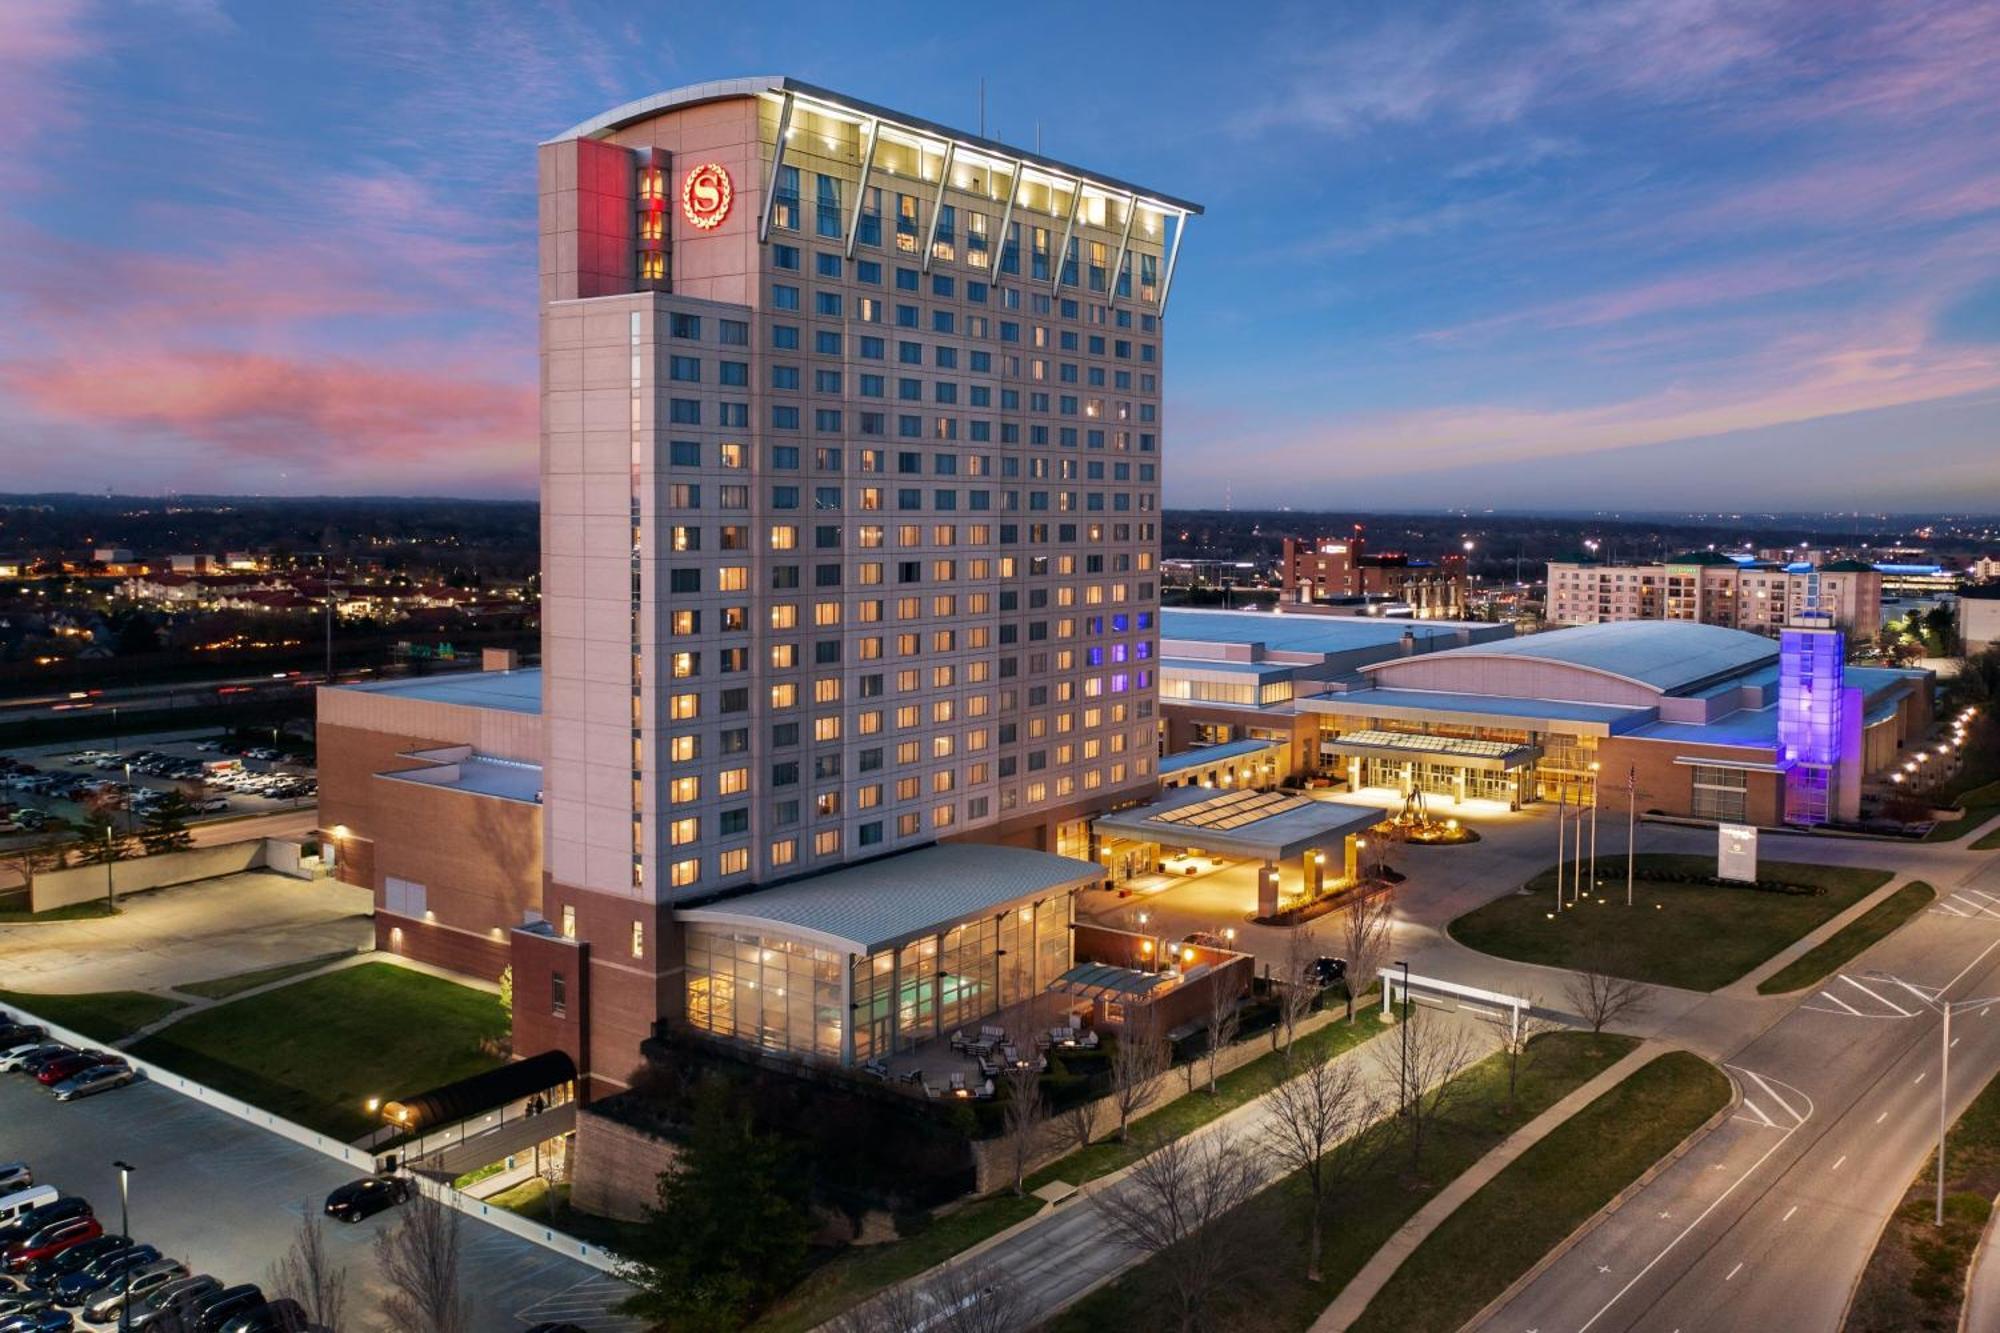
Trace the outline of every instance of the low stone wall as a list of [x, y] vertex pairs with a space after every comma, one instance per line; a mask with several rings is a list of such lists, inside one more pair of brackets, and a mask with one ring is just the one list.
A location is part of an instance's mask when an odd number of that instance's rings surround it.
[[[133, 858], [112, 863], [110, 883], [117, 896], [237, 873], [265, 866], [266, 839], [256, 839]], [[106, 897], [107, 873], [103, 863], [43, 872], [35, 876], [31, 892], [31, 910], [40, 912]]]
[[641, 1220], [644, 1208], [657, 1203], [657, 1177], [679, 1159], [675, 1144], [580, 1106], [576, 1119], [570, 1203], [583, 1212], [628, 1221]]
[[[1001, 1139], [974, 1140], [970, 1145], [975, 1171], [975, 1193], [986, 1193], [1012, 1185], [1013, 1169], [1009, 1146]], [[1156, 1097], [1141, 1114], [1149, 1114], [1188, 1095], [1206, 1096], [1209, 1063], [1203, 1057], [1171, 1069], [1163, 1077]], [[1217, 1078], [1234, 1071], [1275, 1050], [1282, 1039], [1282, 1028], [1255, 1034], [1224, 1049], [1215, 1061]], [[1117, 1122], [1116, 1098], [1107, 1096], [1086, 1105], [1091, 1118], [1093, 1141], [1115, 1133]], [[1334, 1022], [1345, 1021], [1345, 1005], [1330, 1001], [1326, 1009], [1299, 1022], [1295, 1036], [1303, 1036]], [[1053, 1142], [1054, 1135], [1030, 1157], [1025, 1171], [1032, 1173], [1072, 1151], [1070, 1144]], [[1357, 1020], [1362, 1016], [1365, 1006], [1356, 1005]]]

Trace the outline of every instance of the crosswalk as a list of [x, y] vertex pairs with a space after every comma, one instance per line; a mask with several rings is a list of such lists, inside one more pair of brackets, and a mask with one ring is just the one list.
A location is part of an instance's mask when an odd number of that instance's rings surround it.
[[630, 1288], [616, 1278], [601, 1276], [584, 1279], [567, 1290], [543, 1298], [516, 1312], [516, 1316], [524, 1326], [542, 1322], [569, 1323], [593, 1333], [638, 1333], [648, 1326], [646, 1321], [617, 1314], [612, 1308], [630, 1293]]
[[1932, 905], [1928, 910], [1932, 914], [1965, 919], [1979, 917], [2000, 919], [2000, 897], [1975, 889], [1967, 889], [1960, 891], [1955, 891]]

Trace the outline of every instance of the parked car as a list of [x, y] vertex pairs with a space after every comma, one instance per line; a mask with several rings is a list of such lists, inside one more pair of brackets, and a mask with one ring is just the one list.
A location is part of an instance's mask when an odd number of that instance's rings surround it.
[[28, 1205], [23, 1207], [16, 1203], [5, 1225], [0, 1227], [0, 1247], [31, 1236], [46, 1226], [74, 1217], [91, 1215], [93, 1210], [87, 1201], [78, 1196], [63, 1196], [53, 1188], [42, 1186], [8, 1198]]
[[52, 1086], [87, 1069], [114, 1062], [118, 1058], [107, 1052], [95, 1050], [73, 1052], [42, 1064], [36, 1070], [34, 1076], [38, 1082], [46, 1086]]
[[10, 1048], [30, 1042], [38, 1042], [46, 1039], [46, 1029], [36, 1025], [11, 1022], [0, 1027], [0, 1044]]
[[315, 1328], [299, 1303], [287, 1298], [281, 1298], [250, 1309], [231, 1318], [221, 1326], [220, 1333], [297, 1333]]
[[1343, 959], [1332, 957], [1318, 957], [1310, 966], [1312, 977], [1323, 987], [1332, 986], [1345, 978], [1348, 963]]
[[159, 1326], [179, 1330], [188, 1326], [195, 1306], [202, 1300], [223, 1290], [223, 1285], [219, 1279], [203, 1274], [178, 1279], [152, 1291], [143, 1302], [135, 1302], [128, 1318], [131, 1329], [144, 1329]]
[[45, 1305], [16, 1314], [0, 1320], [0, 1333], [68, 1333], [75, 1328], [74, 1318], [68, 1311], [51, 1305]]
[[325, 1211], [327, 1215], [343, 1222], [356, 1223], [373, 1214], [403, 1202], [408, 1198], [409, 1185], [406, 1181], [393, 1177], [375, 1176], [361, 1179], [337, 1188], [327, 1196]]
[[32, 1167], [24, 1161], [0, 1163], [0, 1195], [11, 1194], [32, 1187], [34, 1182]]
[[60, 1042], [45, 1042], [37, 1053], [22, 1060], [19, 1066], [19, 1071], [34, 1076], [48, 1064], [54, 1061], [77, 1053], [74, 1048]]
[[0, 1072], [16, 1072], [22, 1070], [27, 1062], [34, 1057], [46, 1054], [51, 1056], [67, 1052], [69, 1048], [60, 1043], [52, 1043], [45, 1040], [30, 1039], [0, 1048]]
[[74, 1308], [81, 1304], [108, 1281], [161, 1259], [160, 1252], [153, 1245], [139, 1244], [108, 1253], [92, 1263], [59, 1279], [51, 1288], [56, 1304]]
[[49, 1259], [35, 1262], [20, 1276], [31, 1292], [49, 1288], [61, 1277], [85, 1267], [106, 1255], [130, 1247], [133, 1243], [125, 1236], [107, 1233], [92, 1240], [83, 1242]]
[[128, 1085], [138, 1079], [137, 1071], [121, 1061], [94, 1066], [82, 1071], [54, 1085], [52, 1091], [56, 1101], [67, 1102]]
[[47, 1298], [41, 1294], [24, 1291], [9, 1291], [0, 1294], [0, 1321], [22, 1313], [48, 1307]]
[[230, 1320], [263, 1306], [266, 1302], [261, 1289], [252, 1283], [227, 1288], [204, 1299], [196, 1304], [192, 1327], [200, 1333], [218, 1333]]
[[30, 1236], [9, 1244], [1, 1254], [7, 1272], [18, 1273], [37, 1261], [51, 1258], [65, 1250], [102, 1235], [104, 1229], [94, 1216], [84, 1215], [49, 1224]]
[[186, 1268], [172, 1259], [161, 1259], [126, 1271], [115, 1276], [90, 1295], [83, 1303], [81, 1317], [86, 1324], [102, 1324], [116, 1320], [119, 1312], [129, 1298], [140, 1298], [188, 1275]]

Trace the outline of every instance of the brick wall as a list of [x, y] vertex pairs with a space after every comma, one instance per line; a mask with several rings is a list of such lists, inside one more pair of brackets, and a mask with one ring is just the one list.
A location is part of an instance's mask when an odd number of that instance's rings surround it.
[[642, 1220], [645, 1207], [657, 1204], [657, 1178], [679, 1159], [676, 1145], [603, 1115], [580, 1109], [577, 1115], [571, 1203], [585, 1213], [628, 1221]]

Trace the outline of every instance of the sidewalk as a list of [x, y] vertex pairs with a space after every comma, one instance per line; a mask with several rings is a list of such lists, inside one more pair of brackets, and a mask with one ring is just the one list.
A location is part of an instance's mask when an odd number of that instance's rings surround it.
[[1529, 1148], [1584, 1107], [1657, 1056], [1676, 1048], [1664, 1042], [1645, 1041], [1615, 1063], [1519, 1129], [1449, 1184], [1416, 1212], [1370, 1259], [1311, 1326], [1311, 1333], [1340, 1333], [1357, 1320], [1394, 1273], [1427, 1236], [1469, 1198]]
[[1735, 998], [1775, 1000], [1796, 997], [1796, 993], [1788, 993], [1784, 996], [1764, 996], [1756, 990], [1759, 984], [1869, 912], [1912, 880], [1910, 874], [1896, 874], [1885, 884], [1776, 954], [1737, 980], [1719, 989], [1715, 994]]

